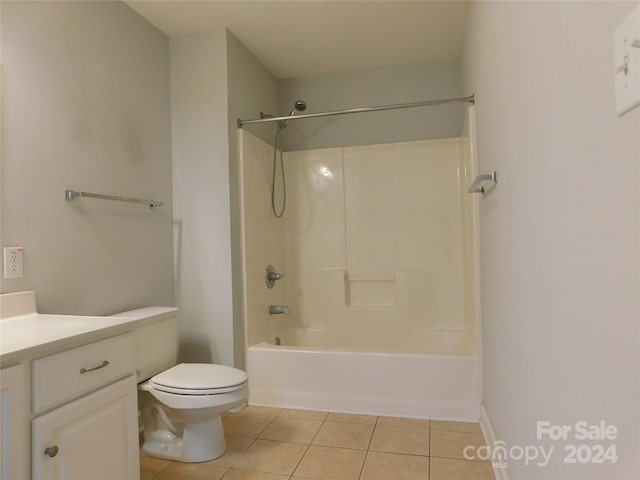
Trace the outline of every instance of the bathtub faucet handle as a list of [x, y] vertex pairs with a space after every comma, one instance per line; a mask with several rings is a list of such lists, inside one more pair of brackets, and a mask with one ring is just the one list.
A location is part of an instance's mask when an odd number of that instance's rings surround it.
[[268, 288], [272, 288], [277, 280], [279, 280], [285, 277], [285, 275], [281, 273], [277, 273], [272, 265], [268, 265], [265, 278]]
[[289, 312], [288, 306], [282, 306], [270, 305], [269, 308], [269, 313], [270, 315], [279, 314], [288, 314]]

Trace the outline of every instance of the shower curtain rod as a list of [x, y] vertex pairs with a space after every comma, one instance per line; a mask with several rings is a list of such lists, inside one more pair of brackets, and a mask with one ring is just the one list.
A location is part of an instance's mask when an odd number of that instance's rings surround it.
[[237, 127], [241, 129], [244, 125], [274, 122], [311, 118], [340, 115], [355, 113], [361, 113], [386, 110], [399, 109], [455, 103], [469, 103], [474, 104], [475, 100], [475, 95], [464, 97], [426, 101], [389, 105], [356, 108], [343, 110], [303, 114], [298, 115], [255, 119], [251, 120], [245, 120], [237, 119]]

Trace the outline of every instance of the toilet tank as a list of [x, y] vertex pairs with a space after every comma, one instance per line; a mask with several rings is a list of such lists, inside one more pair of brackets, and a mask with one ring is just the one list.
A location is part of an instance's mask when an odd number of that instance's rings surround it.
[[113, 316], [139, 319], [137, 326], [133, 329], [136, 351], [136, 371], [138, 383], [144, 381], [176, 364], [177, 356], [177, 321], [178, 309], [171, 307], [147, 307], [114, 314]]

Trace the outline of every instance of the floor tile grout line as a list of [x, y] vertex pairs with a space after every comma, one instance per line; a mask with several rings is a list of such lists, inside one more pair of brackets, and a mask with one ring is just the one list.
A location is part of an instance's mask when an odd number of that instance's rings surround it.
[[[303, 442], [304, 443], [296, 442], [283, 442], [286, 443], [290, 443], [300, 445], [307, 445], [303, 453], [293, 469], [289, 477], [293, 477], [300, 464], [309, 450], [310, 446], [320, 430], [326, 419], [326, 416], [325, 419], [321, 421], [320, 425], [318, 429], [309, 443]], [[267, 425], [260, 433], [261, 436], [266, 429], [275, 419], [279, 417], [282, 412], [282, 408], [279, 413]], [[276, 440], [272, 440], [262, 439], [268, 441], [278, 441]]]
[[[359, 479], [362, 473], [368, 452], [368, 450], [364, 450], [360, 449], [344, 447], [323, 445], [316, 445], [312, 443], [309, 443], [299, 462], [297, 464], [292, 474], [291, 475], [291, 479], [295, 474], [296, 470], [297, 470], [311, 446], [341, 450], [351, 450], [357, 452], [365, 452], [365, 457], [359, 473], [358, 478]], [[318, 434], [320, 430], [319, 428], [311, 442], [313, 442]], [[331, 423], [340, 423], [338, 422], [328, 422]], [[302, 478], [308, 478], [306, 477], [299, 477]]]
[[[224, 475], [226, 475], [228, 472], [240, 459], [256, 442], [259, 438], [273, 421], [277, 416], [271, 418], [270, 420], [258, 434], [254, 437], [243, 437], [246, 438], [251, 438], [251, 443], [247, 447], [231, 464], [227, 471]], [[259, 416], [261, 415], [246, 414], [244, 416]], [[261, 416], [267, 418], [271, 417]], [[237, 415], [239, 414], [234, 414]], [[267, 441], [269, 440], [264, 440]]]
[[293, 470], [290, 475], [290, 478], [294, 476], [296, 472], [306, 455], [309, 450], [313, 440], [314, 440], [321, 428], [324, 423], [324, 421], [323, 421], [311, 440], [306, 446], [305, 450], [300, 458], [296, 464]]
[[[407, 453], [393, 451], [373, 450], [367, 450], [367, 452], [379, 453], [386, 454], [402, 456], [417, 457], [421, 457], [430, 458], [430, 455], [423, 454]], [[445, 457], [438, 457], [441, 458], [447, 458]], [[351, 450], [355, 450], [357, 449], [353, 449]], [[359, 450], [362, 451], [364, 450]]]
[[370, 449], [373, 438], [375, 436], [375, 432], [378, 425], [378, 422], [380, 417], [378, 415], [373, 425], [373, 429], [371, 433], [363, 461], [358, 477], [358, 480], [360, 480], [364, 471], [364, 468], [366, 464], [367, 459], [371, 450]]
[[233, 468], [233, 467], [238, 461], [249, 449], [255, 442], [258, 439], [256, 438], [252, 438], [251, 441], [248, 446], [244, 449], [242, 453], [240, 453], [236, 459], [231, 462], [231, 466], [228, 468]]
[[361, 480], [364, 470], [368, 456], [370, 452], [368, 449], [365, 453], [365, 456], [363, 460], [362, 466], [361, 466], [359, 474], [357, 478], [359, 479], [357, 480]]
[[327, 414], [321, 423], [318, 429], [311, 440], [310, 439], [309, 445], [312, 445], [314, 440], [322, 429], [326, 422], [328, 417], [329, 417], [329, 414]]
[[[313, 435], [309, 442], [305, 441], [295, 441], [289, 440], [273, 439], [263, 438], [257, 437], [261, 440], [266, 440], [278, 442], [290, 443], [294, 444], [311, 445], [313, 441], [318, 434], [324, 422], [323, 421], [302, 419], [293, 418], [292, 420], [300, 420], [304, 421], [321, 422], [317, 430]], [[261, 435], [265, 432], [263, 431], [260, 435]], [[282, 418], [287, 418], [286, 416]], [[265, 430], [266, 432], [266, 427]]]
[[291, 477], [295, 475], [295, 473], [299, 467], [306, 455], [311, 445], [309, 444], [307, 444], [305, 450], [300, 458], [294, 467], [290, 475]]
[[[348, 449], [349, 450], [363, 451], [367, 452], [370, 445], [373, 434], [373, 429], [368, 443], [367, 448], [360, 448], [348, 446], [340, 445], [333, 445], [319, 444], [311, 443], [315, 446], [320, 446], [330, 448]], [[355, 424], [343, 422], [328, 422], [331, 423], [337, 423], [343, 425], [350, 425], [367, 426], [374, 427], [375, 431], [375, 425], [365, 424]], [[316, 435], [312, 441], [313, 442], [319, 433], [321, 429], [319, 429]]]
[[367, 447], [367, 452], [369, 451], [378, 425], [376, 420], [376, 424], [373, 425], [373, 429], [371, 433]]
[[[154, 480], [171, 465], [175, 462], [170, 461], [172, 460], [167, 460], [168, 463], [153, 476], [151, 480]], [[152, 458], [156, 458], [154, 457], [149, 457]]]
[[221, 468], [226, 468], [226, 470], [222, 475], [220, 478], [220, 480], [224, 480], [227, 475], [231, 469], [231, 467], [223, 467]]
[[491, 461], [487, 460], [472, 460], [456, 457], [452, 457], [436, 456], [432, 458], [434, 458], [438, 459], [453, 460], [470, 463], [487, 464], [491, 465], [492, 463]]
[[300, 459], [297, 463], [291, 474], [291, 477], [293, 477], [306, 455], [310, 448], [325, 422], [328, 417], [328, 413], [320, 424], [319, 428], [318, 429], [313, 436], [307, 446], [303, 454]]

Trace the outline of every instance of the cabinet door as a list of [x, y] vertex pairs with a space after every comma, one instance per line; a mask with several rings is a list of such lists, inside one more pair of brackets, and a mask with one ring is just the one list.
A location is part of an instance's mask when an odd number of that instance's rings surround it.
[[27, 372], [24, 365], [10, 367], [0, 370], [0, 479], [5, 480], [19, 480], [28, 479], [30, 466], [29, 457], [29, 394], [27, 376]]
[[139, 471], [136, 385], [133, 375], [118, 382], [56, 409], [32, 421], [32, 470], [34, 479], [69, 480], [139, 480]]

